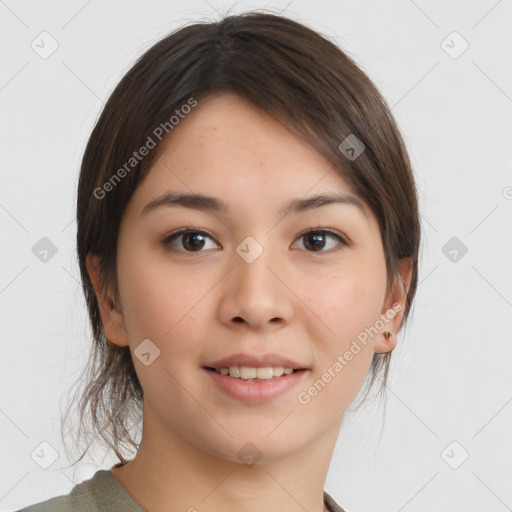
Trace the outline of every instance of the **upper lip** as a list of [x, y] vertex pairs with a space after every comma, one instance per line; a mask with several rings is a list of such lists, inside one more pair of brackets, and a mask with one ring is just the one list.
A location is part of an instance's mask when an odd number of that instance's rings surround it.
[[272, 367], [282, 367], [296, 369], [306, 369], [305, 366], [298, 363], [292, 360], [275, 353], [264, 354], [260, 355], [254, 355], [243, 353], [239, 353], [208, 363], [204, 367], [219, 369], [222, 368], [229, 368], [230, 366], [261, 367], [271, 366]]

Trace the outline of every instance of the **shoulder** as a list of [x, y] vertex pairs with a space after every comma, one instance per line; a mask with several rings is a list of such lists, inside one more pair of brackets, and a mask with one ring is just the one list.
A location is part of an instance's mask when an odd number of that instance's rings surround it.
[[76, 485], [68, 495], [58, 496], [37, 504], [32, 505], [15, 512], [98, 512], [98, 510], [108, 510], [112, 512], [145, 512], [131, 497], [117, 481], [109, 470], [99, 470], [94, 474], [92, 478]]
[[[15, 512], [98, 512], [98, 510], [107, 510], [111, 512], [145, 512], [131, 497], [115, 478], [109, 470], [98, 470], [92, 478], [76, 485], [68, 495], [59, 496], [21, 509]], [[347, 512], [339, 506], [329, 494], [324, 491], [324, 502], [329, 512]]]
[[95, 503], [90, 501], [85, 493], [82, 495], [73, 494], [76, 490], [82, 488], [82, 483], [77, 486], [75, 486], [70, 494], [55, 497], [42, 502], [31, 505], [16, 512], [66, 512], [70, 511], [77, 512], [86, 512], [93, 511], [97, 512], [98, 508]]

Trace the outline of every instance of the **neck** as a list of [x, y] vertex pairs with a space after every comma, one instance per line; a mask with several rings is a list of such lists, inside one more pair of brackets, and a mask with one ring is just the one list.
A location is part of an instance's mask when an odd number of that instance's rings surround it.
[[135, 458], [124, 466], [112, 469], [113, 475], [140, 506], [149, 512], [166, 511], [213, 512], [228, 510], [237, 510], [241, 512], [277, 512], [306, 510], [312, 512], [324, 512], [323, 491], [330, 461], [339, 430], [339, 424], [335, 425], [320, 439], [287, 457], [268, 462], [251, 465], [230, 461], [205, 452], [173, 432], [154, 428], [155, 423], [148, 422], [145, 414], [144, 431], [140, 447]]

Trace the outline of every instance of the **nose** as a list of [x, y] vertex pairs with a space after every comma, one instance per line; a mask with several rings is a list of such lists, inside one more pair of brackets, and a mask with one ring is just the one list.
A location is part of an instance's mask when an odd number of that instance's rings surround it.
[[293, 312], [292, 298], [293, 294], [290, 289], [290, 275], [286, 272], [284, 262], [280, 260], [270, 248], [263, 247], [254, 240], [246, 239], [246, 243], [239, 244], [232, 260], [233, 267], [226, 277], [222, 296], [221, 313], [223, 321], [233, 327], [233, 324], [245, 324], [253, 330], [275, 329], [288, 324], [291, 320]]

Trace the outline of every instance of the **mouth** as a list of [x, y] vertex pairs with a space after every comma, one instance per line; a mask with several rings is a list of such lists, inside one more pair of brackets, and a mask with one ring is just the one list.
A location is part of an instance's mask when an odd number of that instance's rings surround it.
[[304, 386], [306, 376], [310, 371], [304, 368], [276, 367], [265, 366], [259, 367], [253, 367], [235, 366], [215, 368], [207, 365], [201, 369], [204, 374], [208, 379], [208, 385], [213, 387], [212, 389], [231, 399], [248, 403], [258, 403], [265, 402], [282, 397], [286, 397], [286, 392], [290, 392], [302, 382], [302, 386]]
[[256, 367], [241, 366], [233, 365], [235, 366], [217, 368], [211, 367], [203, 367], [208, 371], [214, 372], [220, 375], [236, 379], [250, 382], [255, 381], [265, 381], [277, 379], [294, 373], [306, 371], [306, 368], [297, 368], [268, 366]]

